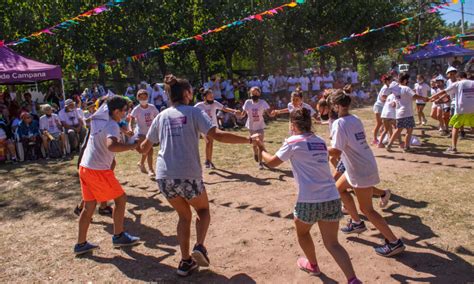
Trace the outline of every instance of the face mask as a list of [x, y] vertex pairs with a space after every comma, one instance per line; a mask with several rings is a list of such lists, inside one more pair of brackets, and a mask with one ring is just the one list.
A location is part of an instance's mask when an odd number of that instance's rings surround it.
[[46, 114], [47, 117], [51, 117], [53, 115], [51, 114]]
[[207, 104], [213, 104], [214, 102], [214, 100], [206, 100]]
[[252, 98], [251, 99], [255, 102], [257, 102], [259, 100], [259, 96], [254, 95], [250, 97]]
[[145, 106], [148, 105], [148, 101], [146, 100], [139, 100], [139, 102], [141, 106]]

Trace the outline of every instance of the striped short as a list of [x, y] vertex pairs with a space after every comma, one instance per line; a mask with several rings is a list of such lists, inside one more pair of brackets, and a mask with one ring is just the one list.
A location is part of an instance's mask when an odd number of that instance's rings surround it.
[[329, 201], [317, 203], [310, 203], [298, 202], [295, 207], [294, 212], [294, 217], [304, 223], [313, 224], [319, 221], [336, 222], [343, 218], [342, 208], [342, 204], [340, 199], [339, 199]]

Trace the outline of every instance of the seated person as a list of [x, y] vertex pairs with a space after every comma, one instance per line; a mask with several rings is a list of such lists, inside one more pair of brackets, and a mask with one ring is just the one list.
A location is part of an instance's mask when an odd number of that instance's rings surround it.
[[[17, 161], [16, 151], [14, 143], [13, 134], [11, 131], [11, 127], [7, 124], [7, 122], [1, 114], [0, 116], [0, 147], [3, 147], [4, 151], [6, 149], [10, 155], [10, 158], [13, 163], [16, 163]], [[5, 160], [6, 158], [6, 154], [4, 157], [1, 157]]]
[[31, 160], [35, 160], [41, 156], [41, 144], [42, 140], [38, 122], [34, 120], [31, 114], [26, 112], [24, 112], [20, 115], [21, 121], [18, 126], [17, 131], [18, 135], [23, 147], [25, 154], [25, 159]]
[[50, 105], [47, 104], [42, 106], [42, 111], [44, 115], [40, 117], [39, 125], [42, 136], [43, 146], [46, 152], [46, 156], [49, 157], [50, 155], [49, 147], [50, 141], [59, 140], [60, 144], [61, 152], [63, 158], [65, 155], [65, 137], [61, 123], [60, 119], [59, 119], [58, 115], [54, 114]]
[[65, 108], [59, 112], [59, 118], [63, 127], [66, 131], [70, 145], [71, 145], [71, 151], [78, 150], [87, 133], [84, 124], [84, 119], [82, 110], [78, 109], [75, 104], [73, 100], [67, 99], [65, 102]]

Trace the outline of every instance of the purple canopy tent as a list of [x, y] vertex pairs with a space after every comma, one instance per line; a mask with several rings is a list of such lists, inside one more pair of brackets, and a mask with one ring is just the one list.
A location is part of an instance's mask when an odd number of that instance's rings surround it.
[[405, 61], [410, 62], [415, 62], [413, 61], [432, 59], [449, 57], [453, 57], [474, 56], [474, 50], [467, 49], [457, 46], [439, 46], [432, 44], [412, 54], [404, 56]]
[[61, 67], [56, 65], [51, 65], [43, 63], [27, 58], [16, 53], [7, 47], [5, 46], [0, 46], [0, 85], [9, 85], [33, 83], [50, 80], [61, 80], [63, 97], [65, 97], [64, 90], [64, 84], [62, 77]]

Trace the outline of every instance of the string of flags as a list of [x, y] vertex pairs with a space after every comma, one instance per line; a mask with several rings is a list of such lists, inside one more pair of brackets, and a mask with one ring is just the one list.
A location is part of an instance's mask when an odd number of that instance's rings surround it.
[[4, 46], [14, 46], [25, 43], [29, 42], [31, 39], [46, 35], [53, 35], [59, 31], [68, 29], [73, 26], [79, 25], [81, 21], [85, 21], [86, 19], [104, 12], [109, 11], [113, 8], [120, 7], [126, 0], [112, 0], [104, 4], [96, 7], [79, 15], [64, 21], [60, 23], [33, 33], [28, 36], [19, 39], [11, 42], [6, 43], [0, 39], [0, 47]]
[[442, 38], [436, 39], [435, 39], [421, 43], [412, 45], [409, 45], [405, 47], [394, 50], [392, 51], [398, 51], [398, 52], [406, 55], [411, 53], [416, 49], [420, 47], [424, 47], [428, 45], [437, 44], [435, 45], [440, 45], [441, 42], [445, 41], [449, 41], [458, 39], [466, 35], [462, 34], [456, 34], [458, 35], [447, 36]]
[[399, 21], [385, 25], [385, 26], [377, 28], [367, 28], [364, 32], [356, 34], [351, 34], [350, 36], [344, 37], [336, 41], [331, 42], [317, 47], [307, 49], [302, 52], [306, 55], [317, 51], [321, 51], [338, 46], [346, 42], [362, 37], [366, 36], [368, 34], [376, 32], [383, 31], [388, 28], [397, 28], [403, 25], [405, 25], [412, 21], [416, 18], [422, 15], [428, 14], [432, 14], [437, 12], [441, 9], [446, 7], [450, 5], [450, 3], [444, 3], [433, 7], [425, 12], [419, 13], [412, 17], [405, 18]]
[[[254, 15], [251, 15], [246, 17], [221, 26], [213, 29], [210, 29], [202, 33], [192, 36], [180, 39], [171, 43], [166, 44], [148, 51], [127, 57], [125, 60], [128, 62], [133, 62], [148, 58], [161, 51], [164, 51], [176, 46], [181, 45], [195, 41], [203, 41], [207, 37], [212, 34], [224, 31], [225, 30], [231, 28], [242, 26], [252, 21], [257, 21], [262, 22], [264, 19], [273, 17], [274, 16], [285, 11], [285, 9], [294, 8], [300, 5], [305, 3], [305, 0], [296, 0]], [[104, 66], [109, 65], [116, 65], [122, 61], [119, 59], [113, 59], [115, 60], [110, 60], [104, 63], [94, 64], [90, 65], [90, 67]]]

